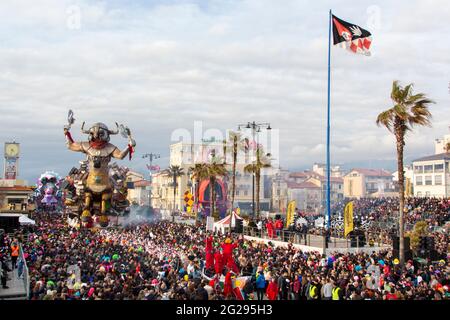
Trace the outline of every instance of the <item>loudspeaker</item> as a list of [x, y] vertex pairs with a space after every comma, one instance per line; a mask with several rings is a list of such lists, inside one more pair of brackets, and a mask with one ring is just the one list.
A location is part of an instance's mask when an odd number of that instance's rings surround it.
[[420, 239], [418, 252], [418, 256], [422, 257], [423, 258], [427, 258], [431, 260], [431, 261], [435, 261], [438, 260], [438, 255], [435, 249], [434, 237], [421, 237]]
[[[413, 258], [412, 253], [410, 246], [410, 238], [408, 237], [404, 237], [405, 256], [405, 260], [409, 260]], [[399, 256], [399, 238], [398, 236], [394, 236], [392, 237], [393, 243], [393, 256], [396, 258], [400, 257]]]
[[243, 233], [243, 220], [237, 219], [236, 218], [235, 227], [235, 232], [238, 233]]

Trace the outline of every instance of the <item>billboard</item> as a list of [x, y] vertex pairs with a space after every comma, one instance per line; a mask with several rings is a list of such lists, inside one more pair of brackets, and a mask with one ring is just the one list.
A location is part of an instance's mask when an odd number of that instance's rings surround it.
[[17, 167], [18, 159], [16, 158], [5, 158], [5, 179], [16, 179], [17, 177]]

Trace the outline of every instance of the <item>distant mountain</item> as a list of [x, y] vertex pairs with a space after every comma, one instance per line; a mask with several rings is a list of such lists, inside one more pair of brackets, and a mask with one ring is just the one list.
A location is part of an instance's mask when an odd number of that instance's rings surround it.
[[[387, 160], [373, 159], [375, 160], [368, 160], [354, 161], [341, 164], [342, 163], [332, 163], [332, 165], [338, 165], [345, 171], [349, 171], [354, 168], [380, 169], [384, 169], [388, 171], [393, 173], [393, 172], [397, 171], [397, 159]], [[404, 165], [410, 165], [414, 159], [418, 159], [418, 156], [408, 156], [404, 158]], [[312, 165], [308, 167], [289, 168], [290, 171], [296, 171], [311, 170]]]

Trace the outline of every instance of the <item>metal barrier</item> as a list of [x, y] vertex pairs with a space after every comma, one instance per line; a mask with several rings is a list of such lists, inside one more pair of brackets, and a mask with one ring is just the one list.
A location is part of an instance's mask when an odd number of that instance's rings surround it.
[[30, 295], [30, 289], [29, 270], [27, 264], [27, 262], [24, 255], [22, 245], [20, 244], [19, 246], [20, 258], [23, 262], [23, 280], [25, 288], [26, 295], [26, 299], [29, 299]]
[[[243, 229], [243, 234], [247, 236], [255, 237], [267, 240], [286, 242], [288, 242], [299, 245], [304, 245], [306, 246], [324, 248], [324, 236], [319, 234], [301, 233], [300, 232], [284, 230], [274, 231], [272, 236], [269, 236], [267, 229], [258, 230], [257, 228], [245, 227]], [[371, 241], [367, 238], [366, 241], [361, 242], [359, 238], [355, 237], [353, 241], [349, 238], [343, 238], [332, 235], [329, 239], [327, 247], [329, 249], [360, 248], [382, 247], [388, 244], [383, 242], [378, 239]]]

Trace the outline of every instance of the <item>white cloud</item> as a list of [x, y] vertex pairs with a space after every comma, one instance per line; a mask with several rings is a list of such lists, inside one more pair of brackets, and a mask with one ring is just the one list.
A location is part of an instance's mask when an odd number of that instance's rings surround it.
[[[0, 44], [0, 84], [3, 89], [0, 98], [1, 121], [0, 136], [22, 142], [23, 151], [22, 172], [30, 180], [44, 169], [55, 168], [63, 173], [75, 165], [78, 157], [65, 149], [62, 129], [68, 108], [73, 108], [77, 120], [73, 135], [81, 139], [78, 129], [82, 121], [89, 123], [100, 121], [111, 124], [117, 121], [126, 123], [133, 131], [137, 141], [137, 154], [152, 151], [167, 155], [171, 132], [180, 127], [192, 128], [194, 120], [203, 120], [205, 128], [233, 129], [240, 123], [248, 121], [270, 121], [273, 127], [280, 129], [280, 161], [282, 166], [295, 168], [325, 161], [327, 31], [328, 3], [289, 0], [282, 2], [266, 0], [193, 2], [183, 1], [128, 5], [107, 2], [46, 0], [37, 2], [23, 1], [1, 1], [0, 8], [3, 40]], [[450, 31], [448, 9], [428, 3], [403, 1], [394, 3], [382, 1], [379, 5], [381, 28], [373, 31], [372, 57], [356, 56], [338, 48], [332, 48], [332, 160], [339, 162], [376, 159], [393, 159], [395, 152], [393, 139], [386, 129], [375, 126], [376, 114], [392, 105], [388, 95], [393, 79], [400, 79], [403, 83], [414, 82], [418, 91], [423, 91], [438, 103], [431, 107], [435, 120], [432, 128], [421, 128], [408, 135], [407, 154], [414, 156], [432, 152], [433, 139], [447, 133], [449, 100], [448, 85], [450, 80], [446, 67], [450, 61], [448, 44], [443, 40]], [[367, 9], [372, 5], [371, 1], [353, 2], [340, 1], [335, 11], [341, 18], [364, 26], [369, 20]], [[81, 28], [76, 30], [67, 29], [67, 7], [78, 5], [81, 13]], [[131, 163], [144, 170], [144, 163], [137, 160]], [[117, 137], [114, 142], [123, 147], [126, 142]]]

